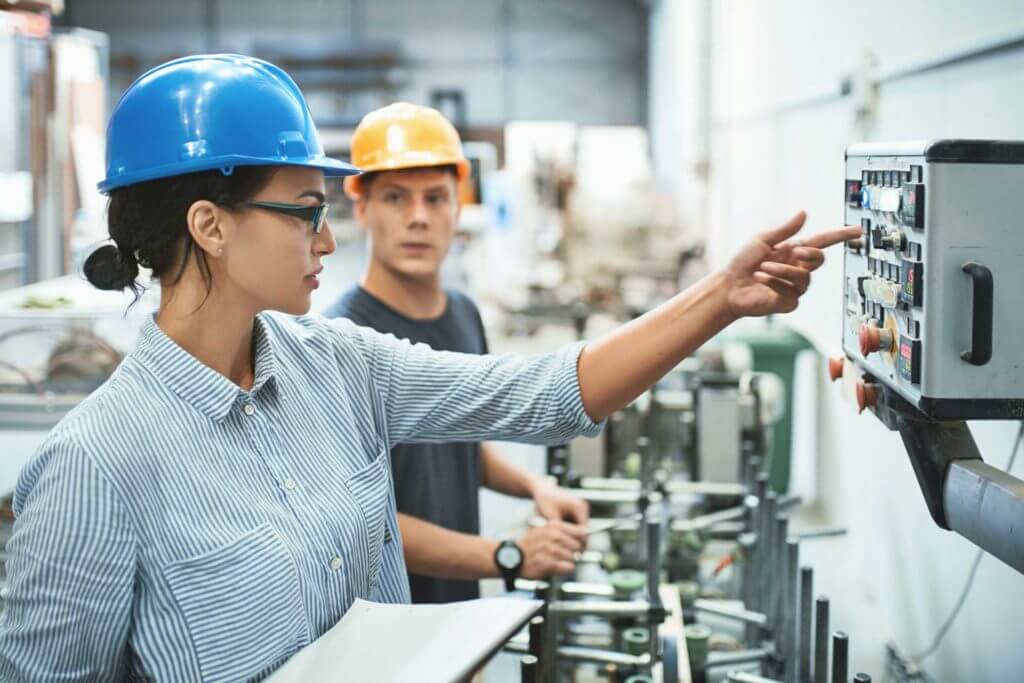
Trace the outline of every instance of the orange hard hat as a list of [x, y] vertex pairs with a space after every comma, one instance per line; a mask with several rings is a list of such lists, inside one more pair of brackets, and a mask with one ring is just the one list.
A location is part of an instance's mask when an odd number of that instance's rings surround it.
[[[370, 112], [362, 119], [354, 132], [351, 143], [351, 163], [365, 172], [371, 172], [451, 165], [456, 167], [459, 181], [463, 181], [470, 174], [470, 163], [464, 156], [459, 135], [454, 126], [436, 109], [408, 103], [398, 102]], [[348, 176], [344, 183], [345, 192], [351, 199], [358, 199], [362, 193], [361, 176]]]

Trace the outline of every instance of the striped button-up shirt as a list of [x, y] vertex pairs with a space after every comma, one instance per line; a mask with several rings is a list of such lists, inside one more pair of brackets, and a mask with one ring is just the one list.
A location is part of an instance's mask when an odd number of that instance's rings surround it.
[[600, 430], [583, 409], [576, 372], [580, 345], [542, 356], [480, 356], [438, 352], [338, 320], [261, 313], [254, 328], [255, 380], [248, 392], [199, 362], [148, 320], [136, 347], [107, 382], [58, 424], [21, 474], [13, 503], [17, 519], [8, 547], [6, 606], [0, 620], [0, 680], [85, 680], [242, 681], [263, 677], [335, 624], [357, 597], [386, 602], [408, 601], [408, 587], [390, 479], [389, 449], [398, 442], [504, 439], [550, 444]]

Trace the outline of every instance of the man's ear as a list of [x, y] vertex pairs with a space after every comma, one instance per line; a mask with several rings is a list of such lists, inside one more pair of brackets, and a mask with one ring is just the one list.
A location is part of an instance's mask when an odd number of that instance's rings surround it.
[[230, 217], [224, 208], [208, 200], [199, 200], [192, 204], [187, 213], [187, 224], [189, 232], [195, 244], [211, 257], [217, 257], [222, 255], [232, 232], [233, 232]]
[[363, 194], [355, 201], [353, 209], [353, 214], [356, 219], [357, 223], [362, 230], [368, 234], [370, 233], [367, 223], [366, 217], [368, 200], [365, 194]]

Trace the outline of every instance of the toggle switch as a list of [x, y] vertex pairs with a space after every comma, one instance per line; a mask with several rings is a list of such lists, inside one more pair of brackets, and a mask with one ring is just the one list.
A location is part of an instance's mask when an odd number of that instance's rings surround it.
[[874, 408], [877, 404], [877, 391], [875, 385], [861, 380], [856, 384], [856, 399], [858, 407], [858, 413], [862, 413], [867, 408]]
[[842, 377], [845, 359], [842, 357], [833, 357], [828, 359], [828, 371], [830, 379], [834, 382]]
[[858, 337], [861, 354], [866, 357], [871, 353], [879, 351], [890, 352], [894, 350], [895, 346], [894, 344], [895, 340], [892, 331], [872, 325], [865, 324], [860, 327]]

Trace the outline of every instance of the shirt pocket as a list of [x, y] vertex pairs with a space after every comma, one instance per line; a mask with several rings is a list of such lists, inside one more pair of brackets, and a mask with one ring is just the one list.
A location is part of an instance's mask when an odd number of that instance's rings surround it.
[[390, 506], [391, 487], [389, 453], [386, 447], [378, 445], [378, 453], [372, 461], [351, 475], [345, 482], [346, 487], [359, 508], [366, 528], [368, 571], [368, 595], [362, 597], [370, 597], [375, 592], [380, 568], [383, 543], [391, 540], [391, 534], [387, 522]]
[[262, 524], [229, 544], [206, 553], [170, 564], [163, 570], [174, 600], [183, 614], [200, 668], [202, 680], [206, 683], [247, 679], [281, 662], [311, 640], [301, 594], [301, 587], [297, 567], [282, 539], [270, 524]]

